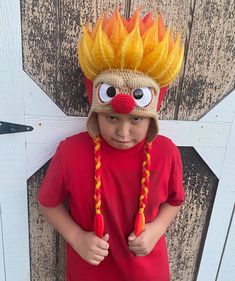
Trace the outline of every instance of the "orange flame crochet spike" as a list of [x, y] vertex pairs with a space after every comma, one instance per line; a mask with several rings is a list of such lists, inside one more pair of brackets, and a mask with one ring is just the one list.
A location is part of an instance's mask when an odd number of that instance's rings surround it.
[[116, 11], [109, 19], [106, 14], [98, 19], [93, 29], [89, 30], [90, 23], [84, 28], [84, 32], [78, 43], [78, 55], [80, 66], [87, 78], [93, 80], [100, 72], [110, 69], [126, 69], [143, 72], [152, 78], [162, 87], [170, 84], [175, 78], [179, 72], [182, 64], [184, 53], [184, 46], [183, 46], [180, 32], [174, 37], [174, 32], [165, 26], [162, 16], [158, 15], [154, 20], [151, 13], [147, 14], [144, 18], [140, 18], [140, 9], [137, 9], [131, 18], [127, 20], [120, 16], [119, 11]]

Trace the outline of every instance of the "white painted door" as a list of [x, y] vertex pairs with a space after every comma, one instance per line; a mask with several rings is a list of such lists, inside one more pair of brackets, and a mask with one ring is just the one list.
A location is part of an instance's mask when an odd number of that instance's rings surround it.
[[[1, 209], [0, 226], [0, 279], [4, 281], [13, 280], [25, 281], [30, 279], [29, 260], [28, 219], [26, 169], [25, 134], [13, 134], [5, 135], [0, 135], [0, 205]], [[21, 37], [20, 24], [20, 5], [19, 1], [12, 1], [2, 0], [0, 6], [0, 103], [0, 120], [10, 122], [24, 124], [24, 100], [23, 77], [21, 55], [21, 46], [20, 41]]]
[[224, 246], [223, 253], [221, 259], [217, 277], [218, 277], [217, 281], [225, 281], [223, 280], [230, 281], [234, 281], [235, 279], [235, 218], [234, 214], [235, 208], [233, 210], [230, 223], [228, 230], [227, 235]]

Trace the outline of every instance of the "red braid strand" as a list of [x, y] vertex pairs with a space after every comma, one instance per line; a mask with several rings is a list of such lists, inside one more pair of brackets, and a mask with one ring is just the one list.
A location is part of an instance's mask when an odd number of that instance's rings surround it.
[[146, 142], [145, 147], [145, 158], [143, 162], [142, 169], [141, 189], [141, 191], [139, 199], [139, 209], [135, 219], [134, 232], [136, 237], [144, 230], [145, 222], [145, 218], [144, 211], [147, 204], [147, 200], [149, 189], [150, 168], [151, 164], [151, 156], [150, 152], [151, 152], [152, 143], [150, 142]]
[[104, 221], [103, 216], [101, 212], [101, 154], [100, 150], [101, 144], [101, 138], [97, 136], [94, 140], [94, 144], [95, 162], [95, 192], [94, 194], [95, 208], [94, 226], [94, 230], [97, 236], [101, 238], [103, 237], [104, 229]]

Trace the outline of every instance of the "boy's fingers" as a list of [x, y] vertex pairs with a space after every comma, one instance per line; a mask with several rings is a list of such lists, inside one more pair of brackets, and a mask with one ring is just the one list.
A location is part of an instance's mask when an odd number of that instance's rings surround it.
[[137, 246], [129, 246], [129, 248], [130, 250], [136, 252], [134, 253], [139, 252], [143, 249], [141, 247]]
[[128, 240], [128, 245], [131, 246], [135, 246], [139, 243], [135, 240], [131, 241], [133, 240]]
[[99, 265], [100, 263], [100, 261], [94, 260], [95, 259], [91, 260], [90, 261], [89, 260], [90, 264], [95, 265]]
[[[128, 240], [128, 245], [130, 246], [131, 245], [135, 246], [139, 245], [140, 241], [140, 239], [137, 239], [140, 237], [133, 236], [130, 237], [129, 235]], [[134, 237], [134, 239], [132, 238]]]
[[143, 250], [142, 249], [130, 248], [128, 249], [135, 254], [137, 256], [144, 256]]
[[104, 256], [99, 255], [95, 255], [93, 258], [93, 260], [98, 261], [99, 261], [99, 262], [104, 260]]
[[105, 234], [102, 239], [106, 241], [106, 243], [109, 239], [109, 234]]
[[128, 241], [132, 241], [136, 239], [136, 237], [133, 231], [129, 236], [128, 239]]
[[109, 246], [108, 242], [104, 241], [106, 240], [100, 239], [97, 244], [98, 247], [103, 250], [108, 250]]
[[100, 256], [104, 257], [108, 255], [108, 250], [106, 250], [98, 248], [96, 251], [96, 253], [99, 257]]

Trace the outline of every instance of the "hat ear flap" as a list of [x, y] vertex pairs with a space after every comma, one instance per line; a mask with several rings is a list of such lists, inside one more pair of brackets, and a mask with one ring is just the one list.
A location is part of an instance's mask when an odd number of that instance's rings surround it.
[[165, 96], [168, 89], [168, 86], [167, 86], [160, 88], [159, 99], [158, 97], [157, 111], [159, 111], [164, 97]]
[[91, 106], [92, 102], [92, 97], [93, 85], [93, 81], [88, 79], [86, 76], [84, 76], [84, 80], [86, 91], [87, 92], [89, 105]]

